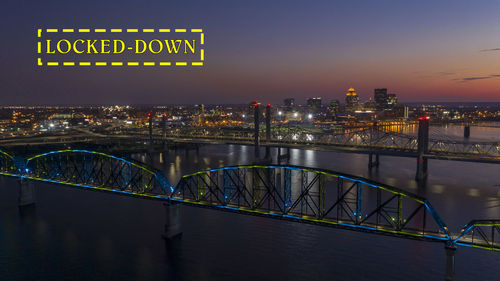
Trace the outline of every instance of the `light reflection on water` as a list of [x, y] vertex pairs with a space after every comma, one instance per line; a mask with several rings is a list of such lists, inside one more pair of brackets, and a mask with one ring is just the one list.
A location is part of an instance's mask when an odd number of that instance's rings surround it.
[[[189, 207], [182, 207], [183, 238], [176, 243], [166, 246], [160, 235], [163, 229], [164, 209], [158, 202], [37, 183], [37, 206], [33, 209], [20, 213], [17, 207], [17, 183], [14, 179], [0, 178], [0, 280], [333, 280], [442, 280], [445, 258], [443, 245], [315, 226]], [[428, 198], [451, 230], [455, 232], [471, 219], [500, 218], [500, 180], [497, 175], [500, 165], [433, 160], [429, 162], [430, 174], [426, 187], [419, 187], [414, 180], [415, 159], [382, 156], [379, 169], [367, 170], [367, 155], [292, 149], [290, 163], [294, 165], [317, 167], [360, 176], [408, 190]], [[164, 170], [170, 181], [176, 183], [183, 174], [216, 167], [252, 163], [254, 154], [253, 147], [233, 145], [222, 146], [210, 145], [200, 148], [199, 152], [178, 150], [152, 156], [155, 167]], [[499, 254], [477, 249], [460, 248], [457, 252], [457, 280], [497, 280]], [[137, 159], [148, 161], [146, 155], [133, 155]]]
[[[453, 124], [431, 125], [429, 129], [429, 135], [431, 139], [448, 140], [459, 141], [482, 142], [500, 142], [500, 122], [479, 122], [471, 125], [470, 130], [470, 137], [466, 139], [464, 136], [464, 124]], [[418, 133], [418, 124], [412, 124], [410, 125], [397, 125], [381, 127], [382, 130], [416, 136]]]

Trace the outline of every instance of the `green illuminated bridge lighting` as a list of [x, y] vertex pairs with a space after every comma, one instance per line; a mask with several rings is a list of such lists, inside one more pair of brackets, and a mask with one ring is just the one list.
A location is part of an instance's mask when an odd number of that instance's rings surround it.
[[164, 173], [137, 161], [122, 158], [99, 152], [84, 150], [63, 150], [47, 152], [26, 159], [13, 156], [0, 149], [0, 175], [20, 178], [24, 181], [37, 181], [149, 199], [239, 213], [365, 232], [414, 239], [499, 251], [500, 245], [494, 238], [500, 231], [500, 220], [473, 220], [455, 234], [451, 233], [432, 205], [427, 199], [398, 188], [379, 183], [363, 178], [328, 170], [286, 165], [249, 165], [225, 167], [198, 172], [183, 176], [175, 186], [168, 181]]

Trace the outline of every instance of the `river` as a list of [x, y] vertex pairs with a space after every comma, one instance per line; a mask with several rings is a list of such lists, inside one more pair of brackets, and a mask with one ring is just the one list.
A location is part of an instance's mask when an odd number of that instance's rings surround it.
[[[165, 213], [161, 202], [153, 201], [36, 182], [37, 202], [34, 207], [20, 210], [17, 205], [18, 184], [16, 179], [0, 177], [0, 280], [284, 280], [444, 280], [445, 253], [443, 244], [404, 239], [358, 232], [185, 206], [181, 207], [182, 239], [167, 244], [161, 237], [164, 225]], [[290, 164], [328, 169], [364, 177], [401, 188], [428, 198], [452, 232], [456, 232], [472, 219], [500, 218], [500, 165], [436, 160], [430, 160], [428, 181], [425, 187], [419, 187], [414, 180], [416, 159], [382, 156], [380, 167], [371, 171], [367, 167], [367, 156], [358, 154], [292, 149]], [[165, 171], [171, 182], [176, 183], [182, 175], [200, 170], [222, 166], [252, 163], [254, 154], [253, 147], [236, 145], [205, 145], [197, 152], [180, 150], [154, 155], [154, 166]], [[459, 247], [456, 254], [456, 280], [500, 280], [500, 271], [497, 267], [500, 253], [486, 250]], [[487, 140], [500, 140], [497, 128], [472, 127], [472, 134], [477, 138]], [[146, 161], [146, 155], [132, 155], [139, 160]]]

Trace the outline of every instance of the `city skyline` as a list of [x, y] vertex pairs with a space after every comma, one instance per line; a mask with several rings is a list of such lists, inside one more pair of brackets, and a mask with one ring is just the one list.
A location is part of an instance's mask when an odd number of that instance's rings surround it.
[[497, 280], [500, 245], [500, 67], [500, 0], [357, 0], [191, 1], [149, 0], [22, 1], [4, 0], [0, 5], [0, 165], [0, 246], [0, 280], [59, 280], [182, 281], [285, 280], [289, 281], [358, 280]]

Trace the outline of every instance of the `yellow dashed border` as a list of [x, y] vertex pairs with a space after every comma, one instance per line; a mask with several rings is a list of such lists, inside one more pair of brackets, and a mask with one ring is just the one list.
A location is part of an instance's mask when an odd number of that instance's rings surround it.
[[[141, 62], [67, 62], [46, 62], [46, 66], [73, 66], [77, 65], [82, 66], [139, 66]], [[200, 48], [200, 62], [157, 62], [142, 62], [142, 66], [185, 66], [189, 65], [196, 66], [204, 66], [205, 50]], [[152, 33], [157, 32], [162, 33], [171, 32], [171, 29], [124, 29], [93, 29], [94, 33], [104, 33], [108, 32], [115, 33], [119, 33], [123, 32], [134, 33], [140, 32], [147, 33]], [[56, 33], [60, 32], [67, 33], [71, 33], [75, 32], [80, 33], [91, 33], [91, 29], [45, 29], [45, 32], [50, 33]], [[179, 33], [184, 33], [188, 32], [195, 33], [200, 33], [200, 45], [204, 45], [205, 37], [202, 29], [175, 29], [172, 31]], [[41, 55], [41, 42], [37, 40], [37, 53]], [[41, 39], [42, 35], [43, 29], [37, 29], [37, 37]], [[37, 57], [37, 66], [43, 66], [43, 63], [40, 57]]]
[[[61, 66], [59, 65], [68, 66], [73, 66], [77, 65], [82, 66], [93, 66], [91, 65], [98, 66], [139, 66], [142, 64], [139, 62], [109, 62], [111, 63], [105, 62], [45, 62], [49, 66]], [[173, 66], [171, 65], [180, 66], [189, 66], [187, 65], [196, 66], [203, 66], [203, 62], [190, 62], [192, 63], [184, 62], [143, 62], [142, 65], [145, 66]], [[37, 65], [42, 66], [43, 64], [40, 58], [38, 58]]]

